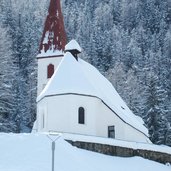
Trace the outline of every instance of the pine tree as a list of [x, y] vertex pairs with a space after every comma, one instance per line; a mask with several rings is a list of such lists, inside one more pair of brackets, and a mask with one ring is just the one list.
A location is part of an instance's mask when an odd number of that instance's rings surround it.
[[146, 122], [147, 125], [149, 130], [150, 138], [153, 143], [160, 144], [165, 144], [166, 142], [166, 134], [168, 130], [168, 122], [165, 116], [166, 114], [165, 106], [164, 105], [164, 101], [166, 97], [166, 93], [159, 84], [158, 81], [158, 77], [153, 74], [150, 74], [149, 79], [149, 81], [146, 94], [147, 99], [146, 104], [147, 109]]
[[166, 145], [171, 146], [171, 127], [169, 123], [169, 127], [166, 135]]
[[[130, 108], [137, 114], [143, 116], [151, 110], [156, 111], [157, 115], [166, 117], [171, 124], [171, 72], [170, 68], [171, 62], [170, 58], [171, 50], [171, 35], [170, 30], [171, 18], [170, 5], [168, 0], [158, 1], [160, 0], [133, 0], [131, 1], [127, 0], [123, 1], [117, 0], [63, 0], [62, 3], [66, 32], [67, 31], [68, 40], [74, 38], [78, 40], [84, 50], [82, 54], [82, 58], [90, 62], [109, 78], [123, 98], [128, 103]], [[15, 68], [13, 86], [13, 91], [12, 96], [8, 96], [8, 99], [14, 98], [15, 106], [10, 112], [13, 120], [12, 127], [8, 123], [9, 130], [13, 130], [13, 125], [18, 124], [18, 131], [30, 131], [36, 114], [36, 68], [36, 57], [45, 18], [49, 5], [49, 1], [45, 0], [31, 0], [27, 1], [19, 0], [1, 0], [0, 9], [0, 22], [6, 30], [7, 36], [10, 36], [9, 44], [11, 44], [11, 59], [13, 65], [8, 65], [8, 70], [11, 70], [11, 66]], [[144, 104], [144, 99], [151, 96], [149, 92], [153, 92], [149, 85], [151, 79], [147, 76], [152, 71], [155, 73], [160, 83], [155, 94], [163, 94], [158, 92], [165, 90], [167, 95], [164, 100], [160, 105], [155, 105], [152, 109], [151, 103]], [[9, 73], [4, 70], [2, 75], [6, 75], [5, 79], [10, 85]], [[166, 134], [166, 142], [168, 142], [171, 132], [169, 128]], [[159, 132], [164, 129], [161, 122], [158, 121]], [[5, 49], [6, 43], [3, 44], [1, 50]], [[3, 84], [0, 88], [2, 90], [5, 84]], [[10, 87], [7, 92], [11, 92]], [[12, 121], [7, 117], [9, 122]]]
[[7, 33], [7, 29], [3, 28], [1, 24], [0, 27], [0, 33], [1, 31], [0, 38], [0, 83], [1, 87], [0, 88], [0, 131], [7, 132], [16, 132], [17, 130], [17, 126], [15, 123], [15, 116], [16, 112], [15, 110], [16, 106], [15, 99], [15, 93], [13, 85], [14, 85], [15, 81], [15, 69], [13, 64], [11, 46], [12, 42], [11, 39]]
[[[3, 19], [2, 21], [5, 27], [8, 27], [8, 33], [11, 37], [11, 46], [13, 63], [15, 68], [15, 74], [14, 72], [15, 81], [13, 84], [13, 92], [15, 92], [14, 100], [12, 101], [16, 102], [15, 110], [13, 113], [13, 119], [17, 126], [18, 132], [30, 132], [36, 115], [36, 72], [36, 56], [38, 49], [40, 37], [42, 33], [41, 28], [43, 28], [44, 16], [46, 15], [45, 11], [45, 7], [48, 3], [42, 0], [41, 2], [37, 0], [34, 1], [34, 5], [31, 0], [26, 2], [18, 0], [16, 1], [4, 1], [4, 7], [7, 9], [3, 11], [2, 17]], [[43, 8], [38, 8], [38, 6], [41, 7]]]

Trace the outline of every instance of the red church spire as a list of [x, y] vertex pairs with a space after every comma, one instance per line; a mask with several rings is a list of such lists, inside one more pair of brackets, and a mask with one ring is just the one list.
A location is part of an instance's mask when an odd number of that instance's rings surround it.
[[66, 44], [66, 35], [64, 27], [63, 17], [61, 9], [60, 0], [51, 0], [50, 3], [49, 9], [48, 11], [49, 13], [46, 19], [43, 35], [42, 37], [40, 46], [39, 51], [40, 53], [43, 49], [44, 52], [47, 52], [48, 50], [52, 51], [59, 50], [59, 51], [62, 50], [63, 52]]

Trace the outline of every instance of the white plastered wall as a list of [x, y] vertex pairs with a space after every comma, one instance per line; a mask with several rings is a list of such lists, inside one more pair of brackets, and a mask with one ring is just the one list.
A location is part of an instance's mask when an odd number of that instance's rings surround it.
[[98, 116], [97, 117], [97, 135], [104, 137], [104, 136], [108, 135], [108, 126], [115, 126], [115, 138], [121, 140], [131, 141], [142, 142], [150, 142], [149, 140], [144, 134], [133, 127], [129, 125], [122, 120], [105, 105], [101, 105], [104, 103], [102, 101], [98, 102], [100, 103], [98, 108], [100, 112]]
[[38, 76], [37, 91], [37, 96], [39, 96], [41, 92], [42, 91], [49, 80], [47, 77], [47, 68], [49, 64], [53, 64], [54, 65], [54, 69], [56, 69], [60, 62], [61, 62], [62, 56], [60, 57], [53, 57], [45, 58], [47, 57], [43, 58], [38, 58]]
[[[46, 122], [46, 126], [45, 130], [41, 130], [41, 126], [38, 126], [38, 131], [50, 131], [65, 132], [82, 134], [89, 135], [96, 135], [96, 131], [95, 127], [96, 123], [95, 124], [96, 119], [94, 114], [95, 112], [95, 102], [93, 98], [89, 97], [78, 96], [72, 95], [66, 95], [62, 96], [55, 96], [49, 97], [44, 99], [38, 103], [38, 115], [41, 116], [44, 112], [39, 109], [43, 108], [48, 111], [47, 114], [46, 118], [47, 118]], [[78, 121], [78, 108], [82, 106], [85, 110], [85, 124], [79, 124]], [[42, 125], [40, 118], [42, 117], [39, 117], [38, 125]]]
[[[141, 142], [147, 142], [148, 138], [142, 133], [130, 126], [125, 123], [105, 105], [103, 103], [100, 99], [92, 97], [85, 96], [71, 95], [63, 95], [61, 96], [55, 96], [47, 97], [42, 100], [38, 103], [38, 131], [41, 132], [55, 131], [60, 132], [74, 133], [88, 135], [104, 137], [108, 137], [108, 126], [115, 126], [115, 138], [121, 140]], [[85, 124], [78, 124], [78, 107], [84, 107], [85, 111]], [[41, 121], [42, 123], [42, 115], [45, 115], [45, 126], [42, 130]]]

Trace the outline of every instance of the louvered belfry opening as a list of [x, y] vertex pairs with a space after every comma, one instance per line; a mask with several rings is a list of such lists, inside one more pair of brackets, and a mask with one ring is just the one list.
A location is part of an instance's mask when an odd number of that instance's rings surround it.
[[40, 45], [39, 52], [43, 51], [46, 52], [49, 50], [53, 51], [58, 50], [60, 51], [61, 49], [63, 52], [66, 44], [66, 33], [65, 31], [63, 17], [61, 9], [60, 0], [51, 0], [50, 3], [49, 9], [48, 11], [48, 15], [45, 22], [45, 26], [44, 29], [43, 34]]

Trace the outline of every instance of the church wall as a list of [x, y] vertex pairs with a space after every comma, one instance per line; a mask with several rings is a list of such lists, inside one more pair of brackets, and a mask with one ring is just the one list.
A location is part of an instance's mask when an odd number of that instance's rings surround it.
[[145, 135], [134, 128], [127, 124], [123, 121], [116, 115], [105, 105], [100, 105], [99, 103], [99, 109], [101, 112], [101, 113], [97, 118], [97, 123], [102, 123], [97, 126], [98, 133], [97, 131], [97, 134], [101, 136], [107, 135], [106, 134], [107, 130], [108, 131], [107, 127], [110, 126], [112, 126], [112, 123], [115, 127], [115, 138], [117, 139], [130, 141], [145, 142], [150, 142], [148, 138]]
[[47, 112], [47, 107], [45, 103], [43, 104], [45, 105], [39, 106], [38, 105], [37, 112], [37, 117], [36, 124], [38, 124], [34, 126], [37, 128], [37, 129], [43, 131], [41, 132], [46, 131], [47, 125], [47, 121], [46, 123], [47, 118], [47, 114], [48, 110]]
[[[115, 126], [115, 138], [118, 139], [132, 141], [143, 142], [147, 142], [147, 137], [143, 134], [125, 123], [106, 106], [100, 99], [92, 97], [85, 96], [71, 95], [63, 95], [61, 96], [55, 96], [47, 97], [42, 100], [38, 103], [38, 111], [39, 121], [43, 122], [42, 121], [42, 115], [44, 115], [45, 120], [45, 128], [42, 128], [41, 123], [38, 123], [39, 131], [52, 131], [72, 133], [82, 134], [96, 136], [104, 137], [108, 137], [108, 126]], [[85, 110], [85, 124], [78, 124], [78, 111], [79, 107], [83, 107]]]
[[[47, 113], [46, 130], [49, 131], [54, 131], [65, 132], [83, 134], [92, 135], [96, 135], [96, 127], [95, 129], [96, 122], [95, 114], [96, 106], [96, 102], [93, 97], [77, 96], [70, 95], [66, 95], [64, 96], [54, 96], [43, 99], [42, 101], [38, 103], [38, 108], [41, 108], [41, 106], [46, 106], [48, 111]], [[85, 124], [79, 124], [78, 121], [78, 111], [79, 107], [83, 107], [85, 110]], [[44, 130], [39, 129], [42, 131]], [[40, 125], [39, 128], [41, 128]]]
[[56, 69], [60, 62], [62, 58], [63, 57], [53, 57], [49, 58], [51, 57], [47, 58], [46, 57], [38, 59], [38, 84], [37, 95], [40, 95], [41, 91], [42, 91], [49, 80], [47, 77], [47, 68], [49, 64], [53, 64], [54, 65], [54, 69]]
[[[166, 153], [159, 151], [155, 151], [148, 149], [148, 150], [144, 147], [144, 149], [142, 149], [142, 145], [144, 145], [146, 144], [141, 143], [137, 143], [136, 150], [134, 146], [134, 145], [131, 147], [122, 146], [121, 144], [119, 145], [112, 145], [100, 143], [91, 142], [78, 141], [74, 140], [68, 140], [66, 139], [70, 144], [78, 148], [100, 153], [107, 155], [123, 157], [133, 157], [138, 156], [151, 160], [165, 164], [167, 163], [171, 163], [171, 154]], [[127, 144], [126, 142], [125, 145]], [[129, 142], [128, 143], [129, 145]]]
[[148, 139], [150, 138], [148, 138], [142, 133], [128, 125], [126, 125], [125, 130], [125, 131], [129, 132], [126, 134], [126, 140], [131, 141], [142, 142], [146, 143], [150, 143], [152, 142]]
[[114, 126], [115, 128], [115, 138], [118, 139], [123, 139], [125, 137], [125, 133], [124, 129], [125, 127], [125, 123], [124, 123], [106, 106], [104, 104], [101, 100], [99, 100], [99, 104], [98, 108], [99, 112], [97, 112], [97, 134], [100, 136], [104, 137], [108, 137], [108, 126]]

